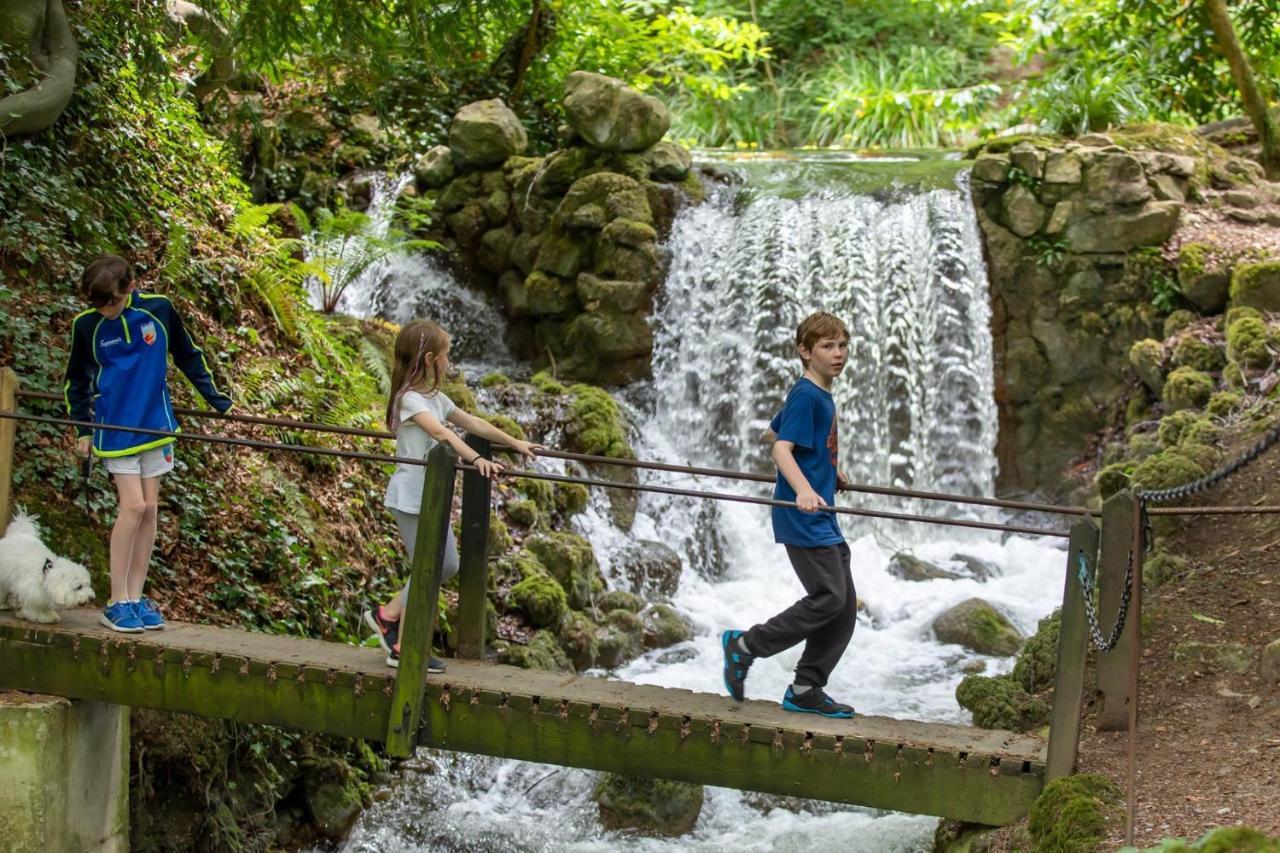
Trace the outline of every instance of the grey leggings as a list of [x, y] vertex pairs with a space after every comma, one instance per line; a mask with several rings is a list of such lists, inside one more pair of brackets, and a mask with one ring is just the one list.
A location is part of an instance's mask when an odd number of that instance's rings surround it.
[[[418, 529], [419, 515], [392, 508], [391, 510], [406, 548], [408, 565], [412, 566]], [[459, 556], [455, 538], [450, 525], [446, 538], [442, 583], [457, 574], [459, 570]], [[407, 582], [399, 597], [402, 606], [406, 606], [409, 587]]]

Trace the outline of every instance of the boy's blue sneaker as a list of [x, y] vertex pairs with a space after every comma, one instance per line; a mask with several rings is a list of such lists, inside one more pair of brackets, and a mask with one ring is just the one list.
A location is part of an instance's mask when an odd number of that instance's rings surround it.
[[821, 689], [813, 686], [801, 694], [794, 693], [793, 688], [789, 685], [782, 701], [782, 707], [788, 711], [818, 714], [830, 718], [848, 719], [854, 716], [855, 712], [853, 707], [836, 701]]
[[158, 608], [152, 600], [144, 596], [140, 600], [134, 603], [136, 613], [145, 630], [157, 630], [165, 628], [165, 621]]
[[727, 630], [722, 633], [721, 641], [724, 658], [723, 679], [726, 690], [736, 702], [743, 702], [745, 698], [744, 690], [747, 673], [755, 657], [742, 651], [739, 641], [745, 632], [738, 630]]
[[131, 633], [141, 633], [145, 630], [144, 625], [137, 613], [133, 602], [119, 601], [105, 608], [100, 618], [101, 624], [118, 632]]

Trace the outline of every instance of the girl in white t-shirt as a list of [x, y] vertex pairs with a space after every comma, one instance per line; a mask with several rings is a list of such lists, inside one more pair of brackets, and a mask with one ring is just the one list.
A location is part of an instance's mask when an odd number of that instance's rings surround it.
[[[504, 470], [502, 464], [483, 458], [445, 423], [452, 424], [470, 433], [504, 445], [531, 460], [540, 446], [513, 437], [485, 421], [461, 410], [438, 388], [449, 367], [450, 337], [439, 325], [429, 320], [414, 320], [403, 327], [396, 339], [390, 396], [386, 416], [387, 428], [396, 435], [396, 457], [425, 459], [438, 442], [448, 442], [464, 463], [473, 464], [484, 477], [493, 478]], [[393, 474], [386, 490], [385, 502], [395, 519], [412, 565], [425, 472], [423, 466], [400, 463]], [[387, 665], [398, 666], [400, 624], [409, 591], [407, 584], [392, 601], [364, 612], [364, 619], [376, 633], [387, 654]], [[447, 534], [443, 581], [458, 573], [459, 564], [457, 545], [451, 529]], [[444, 672], [444, 663], [431, 655], [428, 672]]]

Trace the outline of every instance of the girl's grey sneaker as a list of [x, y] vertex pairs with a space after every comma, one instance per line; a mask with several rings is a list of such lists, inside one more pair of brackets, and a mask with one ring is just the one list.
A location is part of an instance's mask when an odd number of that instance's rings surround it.
[[[372, 609], [366, 609], [363, 613], [363, 618], [366, 623], [374, 632], [382, 648], [390, 655], [394, 646], [398, 647], [399, 620], [389, 620], [384, 618], [382, 606], [378, 605]], [[388, 660], [389, 665], [396, 666]]]
[[[446, 664], [440, 659], [430, 654], [428, 663], [427, 672], [437, 674], [446, 672]], [[398, 668], [400, 653], [400, 646], [397, 641], [389, 651], [386, 661], [387, 665], [394, 668]]]
[[802, 693], [797, 694], [789, 685], [782, 701], [782, 706], [785, 710], [797, 712], [812, 713], [831, 718], [846, 719], [855, 716], [854, 707], [836, 701], [822, 690], [816, 687], [811, 687]]
[[136, 609], [133, 602], [119, 601], [105, 608], [100, 618], [101, 624], [115, 631], [125, 633], [141, 633], [145, 631], [144, 624], [137, 614]]
[[165, 628], [165, 621], [155, 603], [148, 598], [144, 596], [134, 604], [136, 614], [146, 630], [159, 630]]

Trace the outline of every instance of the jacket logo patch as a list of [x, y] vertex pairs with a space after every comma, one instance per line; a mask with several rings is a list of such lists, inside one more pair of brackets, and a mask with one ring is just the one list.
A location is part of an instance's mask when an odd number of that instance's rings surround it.
[[148, 345], [154, 344], [157, 336], [154, 322], [147, 322], [141, 326], [141, 331], [144, 342]]

